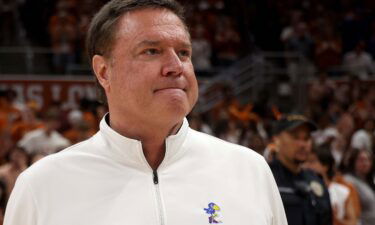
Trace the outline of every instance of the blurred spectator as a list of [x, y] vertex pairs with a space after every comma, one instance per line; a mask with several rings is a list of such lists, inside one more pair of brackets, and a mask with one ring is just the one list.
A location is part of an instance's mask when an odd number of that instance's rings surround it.
[[336, 85], [333, 81], [329, 79], [327, 73], [326, 73], [322, 71], [318, 74], [318, 78], [315, 80], [313, 80], [311, 85], [309, 89], [309, 100], [311, 101], [310, 105], [313, 107], [321, 107], [321, 109], [312, 109], [316, 112], [320, 112], [325, 111], [329, 108], [330, 101], [336, 89]]
[[296, 82], [297, 80], [301, 80], [301, 75], [299, 70], [299, 66], [303, 66], [306, 75], [314, 73], [315, 69], [313, 62], [314, 50], [314, 41], [309, 31], [309, 28], [306, 22], [299, 22], [294, 29], [293, 35], [284, 42], [284, 47], [285, 51], [291, 52], [293, 53], [297, 53], [296, 57], [290, 58], [286, 58], [287, 63], [287, 67], [289, 78], [292, 82]]
[[357, 125], [356, 128], [363, 128], [363, 126], [366, 120], [373, 117], [374, 113], [375, 113], [374, 108], [372, 97], [372, 92], [370, 88], [364, 83], [363, 83], [360, 88], [357, 94], [356, 98], [354, 98], [354, 101], [350, 107], [349, 110], [353, 116], [355, 120]]
[[240, 37], [239, 33], [235, 29], [233, 21], [228, 17], [221, 17], [217, 23], [217, 28], [215, 37], [214, 41], [214, 45], [216, 52], [216, 64], [220, 66], [228, 66], [235, 62], [239, 57]]
[[302, 12], [299, 10], [292, 10], [290, 14], [290, 21], [289, 25], [285, 26], [282, 30], [281, 32], [280, 39], [284, 44], [290, 40], [292, 38], [296, 36], [297, 29], [298, 25], [302, 20]]
[[307, 24], [303, 22], [299, 22], [296, 26], [295, 30], [294, 35], [289, 38], [285, 43], [286, 47], [285, 46], [286, 50], [291, 51], [295, 51], [299, 53], [303, 56], [311, 60], [313, 55], [314, 49], [314, 42], [312, 38], [309, 33], [308, 29]]
[[314, 148], [309, 157], [306, 163], [306, 167], [313, 170], [323, 177], [324, 182], [328, 188], [329, 192], [333, 215], [334, 225], [357, 225], [359, 218], [356, 217], [355, 208], [353, 201], [350, 197], [350, 189], [346, 186], [342, 184], [335, 182], [334, 178], [336, 171], [335, 161], [331, 153], [329, 145], [319, 146]]
[[45, 127], [37, 129], [25, 134], [23, 138], [18, 142], [18, 146], [24, 148], [27, 153], [30, 154], [42, 153], [49, 154], [57, 152], [69, 146], [70, 142], [59, 133], [57, 131], [60, 125], [60, 118], [56, 112], [50, 111], [44, 115], [44, 119]]
[[68, 120], [71, 127], [71, 128], [63, 133], [63, 136], [69, 140], [71, 144], [75, 144], [82, 141], [87, 139], [95, 134], [97, 130], [90, 128], [88, 122], [86, 122], [83, 118], [83, 114], [81, 111], [77, 110], [73, 110], [69, 113], [68, 118]]
[[189, 119], [189, 126], [193, 129], [212, 135], [213, 133], [212, 129], [211, 128], [206, 122], [203, 118], [204, 118], [204, 116], [193, 112]]
[[11, 133], [12, 139], [15, 143], [19, 141], [26, 133], [36, 129], [41, 128], [44, 126], [43, 124], [36, 115], [36, 110], [32, 102], [29, 102], [25, 108], [21, 111], [21, 116], [18, 120], [14, 122], [12, 127], [11, 129]]
[[365, 150], [371, 152], [373, 152], [373, 144], [375, 128], [375, 119], [369, 119], [364, 122], [364, 124], [363, 128], [356, 131], [353, 135], [351, 141], [351, 147], [357, 149]]
[[[80, 109], [82, 113], [82, 118], [84, 122], [88, 125], [88, 129], [92, 131], [95, 130], [97, 131], [99, 127], [99, 121], [103, 118], [104, 114], [102, 117], [96, 117], [94, 114], [95, 109], [93, 108], [97, 106], [91, 101], [87, 99], [81, 99], [80, 104]], [[100, 116], [100, 110], [104, 110], [99, 107], [98, 108], [98, 112]], [[108, 111], [104, 106], [105, 110], [101, 112], [103, 113], [104, 112], [108, 112]]]
[[366, 80], [373, 76], [375, 72], [375, 69], [373, 60], [370, 54], [365, 51], [365, 45], [364, 41], [359, 41], [356, 46], [355, 49], [349, 52], [344, 55], [344, 66], [353, 74], [357, 76], [362, 80]]
[[6, 90], [7, 91], [1, 91], [0, 89], [0, 133], [5, 131], [12, 125], [14, 121], [20, 118], [20, 111], [16, 108], [13, 105], [9, 96], [10, 91]]
[[313, 133], [314, 143], [317, 145], [328, 145], [335, 161], [335, 165], [337, 166], [339, 165], [341, 161], [346, 148], [346, 140], [334, 124], [330, 123], [329, 117], [326, 115], [322, 115], [322, 116], [318, 122], [319, 129], [315, 132]]
[[[80, 62], [84, 63], [88, 61], [87, 59], [85, 43], [86, 38], [86, 34], [88, 30], [91, 15], [89, 11], [83, 11], [79, 16], [78, 20], [77, 35], [77, 42], [78, 46], [76, 48], [77, 61]], [[87, 5], [89, 3], [83, 3], [83, 5]]]
[[60, 1], [57, 6], [57, 10], [55, 14], [50, 18], [49, 25], [49, 33], [51, 38], [51, 42], [53, 53], [53, 61], [54, 67], [58, 73], [64, 73], [66, 70], [68, 65], [75, 63], [75, 51], [77, 39], [77, 20], [68, 10], [71, 5], [66, 1]]
[[236, 122], [233, 121], [228, 119], [224, 119], [220, 121], [219, 121], [216, 126], [214, 130], [214, 134], [215, 136], [232, 143], [238, 144], [241, 132], [239, 128], [237, 127]]
[[248, 132], [245, 141], [244, 139], [242, 143], [240, 141], [240, 144], [246, 146], [251, 149], [257, 152], [262, 155], [263, 155], [264, 151], [266, 147], [266, 144], [264, 140], [261, 135], [260, 135], [256, 132]]
[[360, 200], [362, 212], [361, 215], [361, 225], [371, 225], [375, 224], [375, 194], [374, 175], [372, 174], [373, 158], [372, 154], [365, 150], [354, 149], [349, 156], [348, 160], [347, 169], [348, 173], [345, 175], [345, 179], [353, 184], [356, 188], [358, 192]]
[[8, 199], [15, 184], [18, 175], [28, 167], [28, 156], [24, 150], [20, 148], [14, 147], [8, 156], [9, 158], [9, 162], [0, 166], [0, 179], [4, 181], [5, 182], [6, 190], [6, 195]]
[[341, 40], [339, 36], [335, 33], [333, 26], [324, 26], [322, 29], [322, 34], [318, 38], [316, 42], [315, 53], [315, 61], [317, 66], [319, 70], [326, 70], [334, 66], [338, 66], [341, 62], [342, 52]]
[[337, 122], [337, 128], [338, 132], [342, 135], [344, 139], [349, 139], [353, 132], [355, 127], [354, 121], [352, 115], [348, 113], [343, 113]]
[[211, 43], [207, 39], [205, 33], [205, 28], [200, 24], [193, 29], [192, 34], [192, 49], [193, 51], [192, 60], [194, 67], [195, 70], [199, 72], [203, 72], [207, 71], [211, 69], [211, 56], [212, 52], [211, 47]]
[[11, 99], [9, 96], [10, 91], [7, 90], [5, 91], [0, 90], [0, 165], [6, 162], [6, 158], [5, 157], [11, 149], [14, 143], [12, 141], [11, 130], [14, 124], [17, 120], [19, 120], [21, 114], [19, 110], [13, 106]]

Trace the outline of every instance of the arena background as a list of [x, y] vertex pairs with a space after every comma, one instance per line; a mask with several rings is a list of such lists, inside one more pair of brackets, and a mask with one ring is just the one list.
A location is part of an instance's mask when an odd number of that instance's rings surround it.
[[[194, 128], [232, 142], [247, 146], [262, 154], [264, 150], [272, 145], [271, 133], [272, 123], [284, 113], [301, 113], [313, 119], [319, 125], [319, 132], [314, 139], [317, 144], [329, 143], [337, 157], [337, 165], [342, 164], [346, 154], [353, 148], [353, 135], [367, 124], [375, 121], [375, 16], [375, 0], [232, 0], [181, 0], [187, 11], [186, 19], [192, 35], [193, 61], [200, 86], [200, 100], [189, 117], [190, 124]], [[31, 162], [59, 149], [26, 152], [18, 148], [20, 140], [30, 131], [46, 126], [46, 118], [54, 117], [59, 123], [57, 130], [72, 144], [90, 137], [98, 128], [98, 122], [107, 109], [96, 101], [97, 95], [94, 82], [84, 48], [84, 41], [90, 18], [106, 1], [100, 0], [0, 0], [0, 170], [2, 197], [0, 201], [3, 210], [7, 198], [19, 173], [29, 166]], [[370, 151], [374, 151], [374, 127], [370, 137], [372, 144]]]

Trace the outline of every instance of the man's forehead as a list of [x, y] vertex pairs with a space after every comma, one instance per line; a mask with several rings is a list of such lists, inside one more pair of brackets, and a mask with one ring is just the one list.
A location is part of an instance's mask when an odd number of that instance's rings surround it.
[[117, 43], [123, 43], [125, 40], [129, 45], [127, 46], [131, 48], [135, 47], [138, 48], [139, 46], [148, 44], [151, 45], [160, 44], [161, 42], [165, 43], [166, 40], [173, 41], [173, 45], [185, 46], [187, 47], [191, 46], [190, 34], [181, 19], [171, 11], [167, 9], [151, 8], [141, 9], [132, 11], [122, 15], [117, 26], [117, 33], [115, 38]]
[[305, 123], [303, 124], [302, 124], [290, 130], [286, 131], [288, 133], [293, 135], [304, 134], [310, 135], [311, 131], [310, 127]]
[[167, 9], [157, 8], [146, 8], [144, 9], [139, 9], [132, 11], [126, 13], [120, 17], [119, 25], [118, 26], [119, 34], [124, 33], [131, 33], [135, 31], [142, 31], [151, 29], [156, 27], [163, 26], [167, 26], [174, 27], [175, 30], [181, 28], [188, 36], [188, 32], [186, 27], [182, 20], [173, 12]]

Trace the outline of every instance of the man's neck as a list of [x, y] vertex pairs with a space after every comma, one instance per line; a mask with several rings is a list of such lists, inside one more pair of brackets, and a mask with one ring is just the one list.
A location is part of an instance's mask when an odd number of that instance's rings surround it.
[[301, 170], [301, 168], [300, 164], [295, 163], [279, 155], [278, 154], [277, 158], [282, 164], [284, 166], [293, 173], [296, 174], [298, 174]]
[[177, 133], [182, 124], [182, 121], [174, 125], [162, 125], [141, 123], [140, 122], [136, 123], [117, 123], [117, 120], [110, 118], [110, 124], [111, 128], [120, 134], [126, 137], [133, 139], [138, 140], [142, 143], [142, 147], [144, 155], [151, 168], [154, 170], [156, 170], [164, 159], [166, 149], [165, 144], [166, 138]]
[[161, 144], [152, 144], [154, 143], [148, 144], [142, 142], [142, 147], [144, 155], [147, 161], [150, 166], [154, 171], [157, 170], [157, 169], [163, 160], [164, 159], [166, 150], [165, 149], [165, 142], [164, 142]]

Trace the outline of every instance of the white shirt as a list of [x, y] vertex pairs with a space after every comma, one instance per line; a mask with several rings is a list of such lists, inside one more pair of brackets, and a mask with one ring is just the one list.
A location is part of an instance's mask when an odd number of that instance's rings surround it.
[[331, 182], [331, 183], [328, 188], [330, 197], [331, 205], [337, 210], [337, 214], [336, 215], [338, 219], [343, 220], [345, 216], [346, 212], [345, 208], [347, 199], [348, 199], [350, 191], [347, 187], [341, 184], [335, 182]]
[[26, 152], [30, 154], [35, 153], [44, 153], [49, 154], [54, 153], [69, 146], [70, 146], [70, 142], [60, 134], [56, 131], [52, 131], [48, 136], [45, 130], [46, 129], [40, 128], [29, 132], [25, 134], [23, 138], [18, 142], [18, 146], [23, 148]]
[[344, 57], [344, 64], [348, 69], [348, 70], [354, 74], [358, 75], [361, 79], [365, 79], [363, 80], [369, 79], [369, 75], [373, 75], [375, 71], [374, 67], [374, 63], [370, 54], [366, 52], [362, 52], [358, 55], [355, 51], [352, 51], [347, 53]]
[[364, 149], [368, 151], [372, 152], [372, 142], [371, 137], [369, 133], [363, 129], [356, 131], [353, 135], [351, 141], [351, 147], [354, 148], [360, 149]]
[[[209, 224], [210, 217], [215, 215], [214, 219], [224, 224], [237, 225], [249, 224], [264, 225], [288, 225], [279, 193], [271, 172], [263, 157], [251, 150], [190, 129], [186, 118], [177, 135], [167, 137], [165, 158], [157, 170], [158, 183], [154, 183], [156, 177], [144, 156], [141, 142], [124, 137], [111, 129], [103, 119], [100, 124], [100, 130], [95, 136], [68, 149], [40, 160], [20, 175], [7, 206], [4, 225], [151, 225], [157, 224], [166, 225], [200, 225]], [[213, 214], [209, 214], [209, 203], [214, 203], [217, 207]]]

